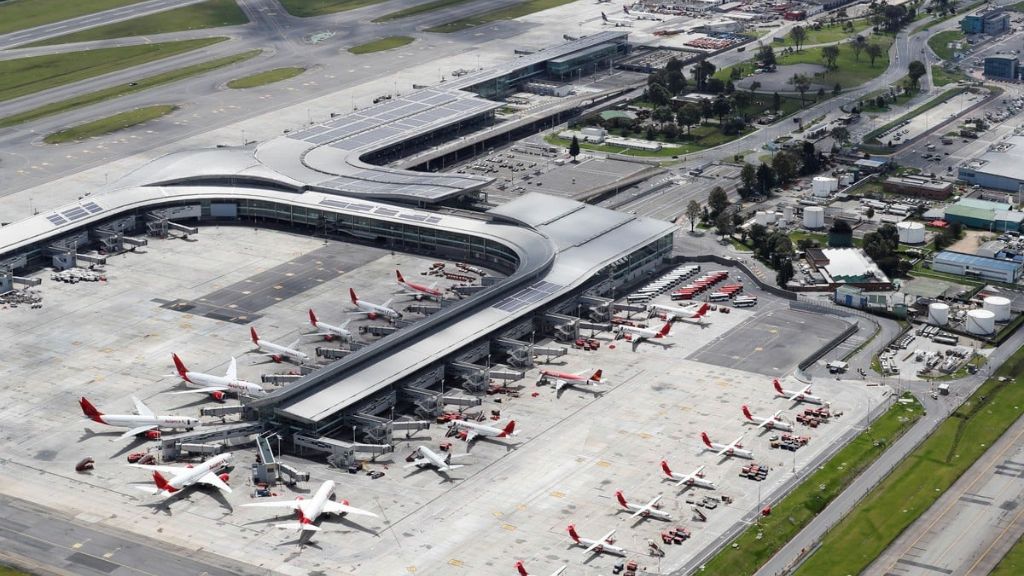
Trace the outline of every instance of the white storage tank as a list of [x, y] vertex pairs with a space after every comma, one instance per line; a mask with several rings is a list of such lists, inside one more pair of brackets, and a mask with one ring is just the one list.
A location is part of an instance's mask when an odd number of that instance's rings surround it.
[[772, 212], [760, 211], [755, 212], [755, 223], [765, 226], [774, 223], [775, 219], [775, 214]]
[[817, 176], [812, 179], [812, 192], [815, 197], [826, 197], [830, 194], [836, 192], [838, 189], [838, 180], [835, 178], [823, 176]]
[[785, 206], [783, 210], [783, 221], [787, 223], [794, 221], [794, 211], [792, 206]]
[[993, 313], [995, 322], [1008, 322], [1011, 318], [1011, 301], [1007, 298], [1000, 296], [989, 296], [984, 299], [983, 304], [983, 309]]
[[929, 305], [928, 310], [928, 324], [940, 326], [944, 326], [948, 323], [949, 307], [947, 304], [939, 302], [934, 302]]
[[972, 334], [983, 335], [989, 335], [995, 332], [995, 314], [989, 310], [979, 309], [968, 311], [966, 322], [966, 331]]
[[922, 244], [925, 240], [925, 225], [919, 222], [900, 222], [896, 225], [898, 232], [898, 238], [900, 243], [909, 244]]
[[819, 229], [824, 227], [824, 208], [819, 206], [811, 206], [804, 209], [803, 221], [804, 227], [811, 229]]

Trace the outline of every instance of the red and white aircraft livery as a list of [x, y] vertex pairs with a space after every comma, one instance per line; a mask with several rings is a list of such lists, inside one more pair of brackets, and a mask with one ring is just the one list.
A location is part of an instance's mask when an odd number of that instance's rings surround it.
[[280, 363], [287, 359], [297, 364], [301, 364], [309, 360], [309, 356], [293, 348], [300, 343], [301, 338], [287, 346], [280, 345], [264, 340], [260, 339], [254, 327], [251, 327], [251, 340], [262, 353], [263, 356], [267, 356], [275, 362]]
[[793, 424], [787, 422], [780, 417], [782, 410], [777, 411], [771, 416], [766, 418], [752, 415], [747, 405], [742, 405], [742, 411], [747, 420], [756, 424], [760, 428], [767, 430], [774, 430], [793, 431]]
[[[531, 576], [526, 570], [522, 561], [517, 561], [515, 565], [520, 575], [521, 576]], [[560, 576], [568, 567], [564, 565], [555, 571], [550, 574], [550, 576]]]
[[286, 508], [294, 510], [297, 516], [297, 521], [293, 522], [274, 524], [278, 528], [296, 530], [306, 533], [316, 532], [321, 529], [313, 523], [323, 514], [332, 514], [342, 516], [349, 514], [377, 517], [377, 515], [369, 511], [350, 506], [347, 500], [342, 500], [340, 503], [332, 499], [335, 491], [335, 482], [328, 480], [321, 485], [313, 496], [307, 500], [299, 497], [294, 500], [250, 503], [241, 506], [249, 507]]
[[590, 386], [603, 384], [602, 379], [602, 370], [598, 369], [589, 376], [586, 376], [589, 370], [577, 373], [571, 373], [542, 369], [537, 383], [544, 381], [550, 381], [554, 383], [556, 391], [568, 386]]
[[349, 314], [361, 314], [365, 313], [369, 319], [373, 320], [379, 317], [390, 319], [398, 319], [403, 317], [401, 313], [389, 307], [392, 300], [390, 299], [382, 305], [373, 304], [359, 299], [354, 291], [354, 289], [350, 288], [350, 297], [352, 304], [358, 308], [359, 312], [352, 312]]
[[425, 446], [420, 446], [412, 453], [416, 456], [411, 463], [404, 466], [406, 468], [418, 467], [420, 468], [429, 466], [434, 468], [443, 475], [447, 476], [447, 473], [459, 468], [464, 467], [464, 465], [454, 465], [450, 463], [453, 458], [460, 458], [468, 456], [468, 454], [454, 455], [450, 452], [443, 458], [438, 454]]
[[351, 320], [347, 320], [339, 326], [329, 324], [319, 321], [313, 309], [309, 308], [308, 312], [311, 325], [320, 332], [305, 334], [305, 336], [321, 336], [326, 341], [331, 341], [338, 339], [344, 342], [348, 342], [353, 340], [353, 333], [346, 328]]
[[638, 11], [630, 11], [624, 3], [623, 8], [623, 12], [627, 15], [631, 17], [635, 18], [639, 20], [648, 20], [661, 21], [662, 17], [658, 14], [648, 12]]
[[616, 326], [616, 338], [623, 337], [628, 341], [637, 344], [645, 340], [652, 339], [659, 339], [667, 337], [671, 328], [671, 323], [667, 322], [658, 330], [649, 329], [623, 325]]
[[237, 374], [237, 362], [233, 356], [224, 377], [189, 371], [181, 360], [176, 354], [171, 354], [179, 376], [188, 384], [193, 384], [200, 387], [177, 392], [169, 392], [165, 394], [174, 394], [207, 393], [217, 401], [222, 401], [227, 392], [233, 392], [239, 395], [258, 396], [266, 393], [261, 385], [238, 379]]
[[693, 472], [689, 474], [683, 474], [675, 473], [671, 470], [666, 460], [661, 460], [661, 466], [666, 476], [673, 480], [677, 481], [676, 486], [686, 485], [688, 487], [692, 486], [714, 490], [717, 489], [716, 484], [704, 479], [703, 475], [704, 465], [700, 466]]
[[[190, 465], [186, 467], [176, 466], [129, 464], [133, 467], [151, 471], [156, 488], [135, 485], [136, 488], [150, 494], [163, 496], [165, 499], [173, 496], [182, 490], [199, 484], [203, 484], [215, 487], [225, 492], [231, 493], [232, 489], [228, 485], [229, 477], [227, 473], [218, 473], [232, 458], [232, 454], [230, 452], [217, 455], [194, 467]], [[171, 474], [172, 478], [168, 480], [162, 474]]]
[[739, 442], [743, 437], [742, 435], [731, 443], [726, 445], [715, 443], [711, 441], [706, 433], [702, 432], [701, 434], [703, 442], [707, 447], [708, 450], [717, 451], [717, 456], [726, 456], [730, 457], [734, 456], [749, 459], [753, 459], [752, 451], [743, 449]]
[[576, 531], [574, 524], [570, 524], [567, 529], [570, 536], [577, 545], [587, 546], [585, 553], [604, 553], [621, 556], [626, 556], [626, 551], [622, 548], [613, 545], [614, 541], [612, 537], [615, 533], [614, 528], [599, 539], [595, 540], [580, 537]]
[[659, 503], [662, 497], [660, 494], [644, 505], [631, 504], [625, 498], [621, 490], [614, 492], [619, 503], [624, 509], [633, 512], [631, 518], [635, 518], [639, 516], [648, 517], [669, 521], [672, 519], [670, 513], [660, 510]]
[[668, 322], [679, 321], [701, 325], [710, 324], [705, 315], [711, 306], [707, 303], [696, 304], [696, 303], [686, 307], [677, 307], [661, 305], [656, 304], [651, 306], [652, 311], [657, 312], [664, 313]]
[[778, 394], [795, 402], [804, 402], [816, 404], [824, 404], [823, 398], [811, 395], [811, 386], [809, 385], [799, 391], [784, 389], [778, 379], [774, 379], [773, 382], [774, 387]]
[[454, 435], [464, 431], [466, 443], [470, 443], [478, 437], [497, 438], [506, 438], [518, 434], [515, 430], [515, 420], [510, 420], [503, 429], [467, 420], [452, 420], [450, 424], [448, 435]]
[[617, 27], [631, 27], [633, 23], [633, 18], [620, 18], [613, 16], [611, 17], [607, 16], [602, 10], [601, 15], [602, 19], [605, 23], [613, 25]]
[[83, 396], [80, 400], [80, 405], [84, 414], [93, 421], [115, 427], [131, 428], [121, 435], [121, 439], [137, 435], [144, 435], [149, 439], [158, 439], [160, 435], [159, 428], [180, 429], [191, 430], [203, 424], [198, 418], [191, 417], [168, 415], [156, 415], [144, 404], [132, 395], [137, 414], [129, 415], [120, 415], [104, 414], [99, 411]]
[[424, 297], [428, 297], [437, 300], [443, 299], [443, 292], [436, 288], [437, 284], [436, 282], [430, 286], [417, 283], [410, 282], [406, 280], [398, 269], [395, 269], [396, 277], [398, 285], [408, 290], [405, 294], [414, 296], [418, 300]]

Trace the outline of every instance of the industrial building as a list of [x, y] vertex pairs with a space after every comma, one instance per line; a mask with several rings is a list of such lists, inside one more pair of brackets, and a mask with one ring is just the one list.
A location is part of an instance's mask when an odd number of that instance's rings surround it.
[[851, 286], [867, 290], [880, 291], [892, 289], [891, 281], [861, 249], [855, 248], [810, 248], [805, 251], [805, 258], [808, 263], [822, 278], [822, 284], [814, 286], [814, 289], [823, 289], [834, 290], [844, 285]]
[[953, 182], [912, 175], [906, 176], [895, 176], [887, 178], [883, 181], [883, 188], [884, 192], [897, 193], [922, 198], [937, 200], [944, 200], [952, 194]]
[[1011, 136], [994, 148], [985, 152], [977, 158], [966, 162], [959, 167], [958, 178], [972, 184], [976, 184], [983, 187], [1017, 193], [1024, 182], [1024, 136]]
[[1019, 74], [1019, 60], [1016, 56], [996, 54], [985, 58], [983, 70], [985, 77], [995, 79], [1011, 81], [1016, 79]]
[[963, 276], [1010, 283], [1016, 283], [1021, 277], [1024, 263], [1008, 260], [1004, 260], [951, 251], [943, 251], [934, 257], [931, 266], [932, 270]]
[[978, 14], [974, 14], [966, 16], [960, 22], [962, 31], [966, 34], [983, 34], [994, 35], [1001, 34], [1009, 30], [1009, 14], [1002, 10], [998, 9]]
[[959, 223], [967, 227], [993, 231], [1019, 231], [1024, 220], [1024, 212], [1012, 210], [1012, 204], [970, 198], [964, 198], [945, 208], [944, 219], [951, 223]]

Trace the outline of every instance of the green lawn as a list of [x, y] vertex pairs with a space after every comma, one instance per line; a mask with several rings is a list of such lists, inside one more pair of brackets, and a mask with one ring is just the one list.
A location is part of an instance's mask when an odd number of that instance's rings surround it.
[[472, 0], [434, 0], [423, 4], [417, 5], [390, 13], [372, 20], [372, 22], [379, 23], [391, 21], [433, 11], [440, 9], [467, 3]]
[[43, 25], [136, 3], [142, 0], [7, 0], [0, 3], [0, 34]]
[[[912, 93], [902, 92], [896, 95], [894, 103], [891, 97], [889, 88], [874, 91], [860, 98], [859, 102], [862, 102], [861, 111], [867, 113], [888, 111], [893, 106], [898, 106], [904, 104], [917, 95], [917, 93]], [[893, 83], [893, 87], [905, 87], [908, 76], [904, 76]], [[885, 105], [881, 107], [876, 105], [877, 96], [884, 96], [886, 101]]]
[[[879, 35], [870, 36], [869, 44], [877, 44], [881, 47], [883, 54], [877, 58], [873, 67], [866, 53], [862, 52], [858, 62], [853, 52], [849, 47], [841, 45], [836, 70], [827, 71], [812, 78], [813, 83], [825, 85], [829, 89], [837, 83], [844, 88], [852, 88], [860, 85], [882, 74], [889, 67], [888, 50], [893, 40], [891, 36]], [[820, 47], [778, 56], [777, 61], [780, 66], [792, 64], [802, 64], [806, 63], [824, 65]]]
[[254, 57], [261, 53], [261, 50], [253, 50], [178, 69], [141, 79], [132, 86], [124, 84], [38, 107], [25, 112], [0, 119], [0, 129], [48, 116], [68, 111], [173, 82], [208, 72], [212, 70], [237, 63]]
[[576, 0], [526, 0], [515, 5], [464, 18], [438, 26], [426, 29], [427, 32], [446, 33], [456, 32], [496, 21], [513, 19], [569, 3]]
[[227, 83], [228, 87], [234, 89], [243, 89], [261, 86], [289, 79], [297, 76], [303, 73], [307, 69], [300, 67], [285, 67], [271, 70], [232, 80]]
[[31, 576], [27, 573], [5, 566], [0, 566], [0, 576]]
[[1006, 9], [1019, 12], [1024, 12], [1024, 2], [1019, 2], [1005, 7]]
[[908, 404], [896, 403], [869, 427], [801, 483], [781, 501], [772, 507], [772, 515], [759, 519], [759, 525], [751, 526], [733, 541], [733, 545], [724, 548], [706, 564], [705, 574], [737, 576], [754, 573], [766, 561], [780, 549], [836, 497], [864, 470], [880, 456], [886, 448], [922, 415], [922, 407], [915, 401]]
[[[815, 576], [821, 574], [856, 574], [861, 572], [944, 493], [1020, 416], [1020, 408], [1024, 400], [1024, 349], [1020, 349], [959, 409], [947, 419], [847, 516], [826, 535], [821, 545], [795, 573], [801, 576]], [[1005, 377], [1008, 381], [1000, 382], [997, 377]]]
[[1024, 572], [1024, 539], [1018, 539], [1016, 544], [1010, 549], [1004, 557], [988, 576], [1018, 576]]
[[349, 48], [348, 51], [353, 54], [363, 54], [377, 52], [396, 48], [407, 45], [413, 42], [414, 38], [406, 36], [395, 36], [391, 37], [383, 38], [360, 45]]
[[249, 21], [234, 0], [207, 0], [204, 2], [146, 16], [88, 29], [75, 33], [44, 40], [26, 46], [40, 46], [156, 34], [245, 24]]
[[[845, 41], [857, 35], [871, 27], [871, 24], [865, 19], [859, 19], [854, 21], [854, 30], [852, 33], [844, 31], [841, 25], [837, 24], [832, 26], [827, 25], [823, 25], [821, 29], [817, 30], [806, 28], [806, 38], [802, 45], [807, 46]], [[795, 46], [787, 33], [784, 42], [780, 44], [786, 46]], [[778, 42], [774, 45], [780, 45]]]
[[4, 101], [82, 80], [154, 61], [201, 48], [226, 40], [222, 37], [100, 49], [77, 52], [56, 54], [0, 61], [0, 76], [6, 79], [0, 87], [0, 101]]
[[281, 4], [289, 14], [299, 17], [315, 17], [359, 8], [380, 3], [387, 0], [279, 0]]
[[930, 48], [942, 59], [947, 60], [952, 59], [954, 50], [949, 44], [963, 40], [964, 36], [963, 32], [959, 30], [948, 30], [936, 34], [930, 37], [927, 42]]
[[959, 81], [967, 79], [966, 75], [958, 72], [947, 72], [941, 65], [931, 65], [933, 82], [935, 86], [939, 87], [955, 83]]
[[47, 135], [43, 141], [49, 144], [56, 144], [82, 140], [93, 137], [100, 136], [135, 126], [171, 113], [178, 108], [173, 105], [156, 105], [136, 109], [76, 126]]

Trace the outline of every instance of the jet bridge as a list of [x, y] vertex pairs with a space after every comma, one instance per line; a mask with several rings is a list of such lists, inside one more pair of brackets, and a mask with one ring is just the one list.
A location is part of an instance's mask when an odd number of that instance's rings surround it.
[[367, 457], [371, 460], [376, 460], [377, 457], [394, 452], [394, 447], [389, 444], [379, 445], [354, 443], [346, 442], [326, 437], [315, 437], [302, 434], [295, 434], [292, 438], [296, 451], [300, 455], [309, 451], [325, 454], [329, 464], [339, 468], [347, 468], [356, 463], [358, 459]]
[[171, 230], [182, 232], [186, 238], [190, 235], [198, 234], [198, 227], [188, 226], [172, 221], [176, 219], [198, 219], [201, 215], [201, 205], [195, 205], [174, 207], [149, 211], [146, 215], [146, 227], [148, 235], [162, 238], [166, 238]]
[[276, 440], [279, 447], [281, 437], [276, 433], [271, 432], [258, 436], [256, 440], [258, 457], [257, 462], [252, 464], [253, 483], [274, 484], [282, 481], [282, 475], [288, 477], [287, 484], [292, 485], [298, 482], [308, 482], [310, 477], [309, 472], [304, 472], [277, 460], [270, 444], [270, 440]]
[[245, 438], [247, 442], [249, 436], [262, 433], [264, 429], [263, 423], [257, 422], [244, 422], [219, 426], [204, 426], [196, 431], [164, 436], [160, 439], [160, 447], [162, 458], [166, 461], [172, 461], [178, 459], [182, 454], [187, 452], [185, 445], [202, 445], [218, 443], [225, 445], [233, 444], [232, 440]]

